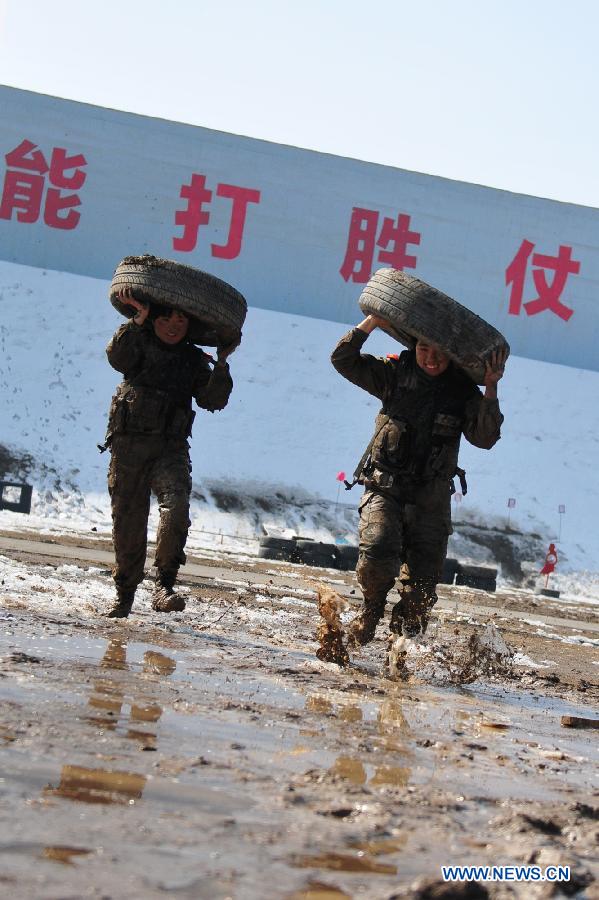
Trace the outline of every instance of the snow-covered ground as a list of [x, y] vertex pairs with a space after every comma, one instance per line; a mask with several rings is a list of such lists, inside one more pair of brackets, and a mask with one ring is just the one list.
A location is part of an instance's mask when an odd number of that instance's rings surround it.
[[[340, 495], [341, 506], [335, 511], [339, 470], [351, 473], [370, 437], [378, 402], [338, 376], [328, 358], [345, 325], [249, 308], [242, 345], [230, 361], [235, 387], [227, 409], [219, 413], [197, 412], [192, 450], [194, 485], [199, 495], [194, 506], [194, 528], [255, 537], [257, 519], [284, 521], [288, 502], [292, 527], [318, 537], [331, 537], [331, 510], [340, 532], [350, 534], [359, 489]], [[108, 301], [108, 282], [0, 262], [0, 381], [3, 404], [0, 444], [26, 462], [20, 466], [34, 486], [32, 517], [0, 511], [0, 526], [107, 532], [111, 525], [105, 484], [108, 454], [100, 454], [95, 446], [103, 440], [110, 397], [120, 377], [106, 362], [104, 347], [121, 320]], [[591, 593], [599, 582], [599, 530], [595, 522], [599, 500], [599, 479], [596, 472], [599, 437], [599, 373], [512, 357], [499, 390], [505, 420], [502, 440], [490, 453], [463, 443], [461, 463], [468, 472], [469, 493], [456, 511], [462, 521], [505, 526], [508, 497], [517, 500], [510, 520], [511, 527], [539, 533], [545, 544], [559, 536], [558, 504], [565, 504], [560, 540], [562, 578], [585, 579]], [[377, 333], [369, 339], [366, 350], [380, 355], [400, 349], [389, 337]], [[253, 505], [254, 519], [248, 518], [247, 505]]]

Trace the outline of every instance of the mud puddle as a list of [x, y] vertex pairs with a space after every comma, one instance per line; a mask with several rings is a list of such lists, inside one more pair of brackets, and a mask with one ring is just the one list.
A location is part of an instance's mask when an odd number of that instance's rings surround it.
[[440, 878], [441, 864], [552, 862], [571, 865], [581, 882], [592, 883], [597, 836], [596, 734], [560, 727], [561, 715], [589, 715], [589, 705], [523, 688], [492, 673], [462, 687], [427, 676], [436, 646], [410, 649], [408, 681], [393, 681], [381, 676], [385, 645], [380, 639], [344, 667], [316, 659], [316, 608], [298, 607], [291, 618], [279, 606], [252, 608], [250, 598], [245, 607], [208, 608], [199, 601], [180, 617], [160, 617], [112, 626], [61, 619], [53, 622], [24, 611], [4, 617], [0, 637], [0, 761], [2, 765], [0, 809], [2, 879], [13, 897], [79, 896], [224, 898], [412, 896], [416, 878]]

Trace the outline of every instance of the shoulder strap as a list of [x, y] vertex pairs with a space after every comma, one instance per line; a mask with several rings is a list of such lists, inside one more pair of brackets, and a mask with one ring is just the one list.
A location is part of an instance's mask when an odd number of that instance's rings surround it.
[[378, 427], [375, 431], [354, 472], [352, 482], [344, 481], [346, 491], [347, 490], [351, 490], [358, 481], [368, 461], [374, 444], [381, 431], [389, 421], [390, 416], [386, 414], [379, 414], [381, 419]]

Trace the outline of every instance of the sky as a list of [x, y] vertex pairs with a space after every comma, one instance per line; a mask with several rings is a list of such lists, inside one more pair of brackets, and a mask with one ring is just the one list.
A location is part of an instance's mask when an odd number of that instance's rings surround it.
[[40, 1], [0, 0], [0, 83], [80, 101], [533, 195], [599, 207], [596, 150], [599, 140], [599, 121], [594, 111], [599, 78], [596, 56], [599, 8], [593, 0], [573, 0], [568, 4], [554, 0], [451, 0], [370, 0], [304, 0], [293, 3], [282, 0], [224, 0], [208, 3], [203, 0], [105, 0], [102, 4], [55, 0], [50, 6]]

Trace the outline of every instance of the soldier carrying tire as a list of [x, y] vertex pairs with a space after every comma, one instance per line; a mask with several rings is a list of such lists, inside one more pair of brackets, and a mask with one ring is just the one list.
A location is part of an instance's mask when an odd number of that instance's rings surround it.
[[[353, 477], [366, 488], [359, 506], [359, 557], [356, 573], [364, 597], [362, 610], [349, 626], [349, 640], [357, 647], [373, 640], [376, 628], [384, 613], [387, 596], [399, 575], [400, 599], [392, 609], [390, 628], [393, 634], [415, 637], [426, 630], [446, 554], [451, 525], [450, 499], [455, 475], [459, 473], [458, 456], [461, 435], [478, 448], [490, 449], [499, 439], [503, 418], [497, 398], [497, 385], [503, 374], [509, 348], [501, 335], [464, 307], [422, 282], [397, 270], [381, 270], [372, 277], [359, 302], [367, 317], [340, 340], [330, 359], [339, 373], [383, 402], [372, 440]], [[410, 347], [397, 357], [382, 359], [359, 352], [368, 337], [377, 328], [384, 329]], [[484, 384], [484, 395], [476, 386], [475, 379]]]
[[[188, 442], [193, 424], [192, 398], [202, 408], [212, 412], [225, 408], [233, 386], [227, 359], [239, 344], [246, 305], [243, 297], [222, 281], [190, 267], [148, 256], [126, 258], [117, 268], [111, 287], [111, 303], [131, 321], [120, 326], [107, 346], [108, 362], [124, 376], [112, 399], [105, 447], [111, 450], [108, 484], [112, 508], [115, 561], [113, 572], [117, 598], [107, 617], [126, 618], [132, 609], [136, 588], [143, 579], [147, 544], [147, 530], [151, 492], [158, 497], [159, 521], [155, 554], [156, 578], [151, 607], [160, 612], [183, 611], [185, 600], [173, 591], [178, 571], [185, 560], [184, 550], [188, 534], [191, 473]], [[217, 344], [217, 359], [211, 368], [211, 357], [193, 344], [197, 342]]]

